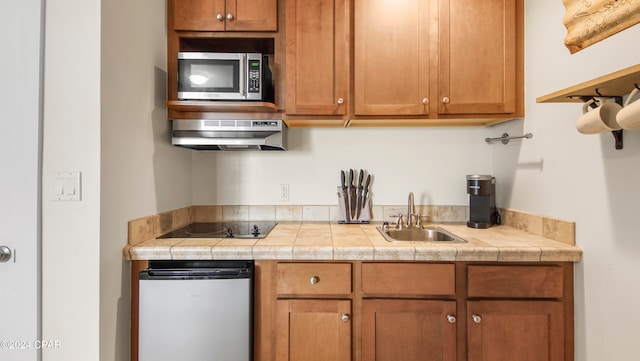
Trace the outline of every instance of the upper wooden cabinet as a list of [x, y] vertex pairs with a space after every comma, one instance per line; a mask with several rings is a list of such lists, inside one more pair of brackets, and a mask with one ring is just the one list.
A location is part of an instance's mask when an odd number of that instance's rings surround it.
[[349, 105], [348, 88], [349, 54], [349, 9], [347, 0], [286, 0], [286, 113], [293, 115], [346, 115]]
[[430, 0], [405, 0], [397, 1], [373, 0], [355, 0], [354, 29], [354, 98], [356, 115], [424, 115], [429, 113], [430, 49]]
[[470, 2], [462, 0], [405, 0], [393, 2], [378, 0], [354, 0], [354, 112], [356, 116], [418, 116], [443, 119], [472, 116], [509, 118], [523, 115], [522, 98], [522, 44], [517, 41], [522, 38], [522, 0], [491, 0]]
[[[168, 0], [168, 99], [169, 117], [227, 118], [283, 119], [291, 127], [421, 125], [489, 125], [524, 116], [523, 16], [524, 0], [486, 0], [480, 1], [448, 0], [255, 0]], [[263, 106], [246, 105], [189, 103], [177, 101], [177, 53], [181, 51], [240, 52], [260, 52], [269, 56], [275, 90], [275, 102], [267, 112]]]
[[173, 0], [173, 30], [192, 31], [277, 31], [277, 0], [247, 0], [243, 1], [235, 0]]
[[440, 0], [439, 42], [438, 102], [438, 113], [443, 114], [486, 114], [515, 113], [517, 92], [516, 83], [516, 57], [517, 53], [516, 0], [489, 0], [477, 1], [455, 0]]

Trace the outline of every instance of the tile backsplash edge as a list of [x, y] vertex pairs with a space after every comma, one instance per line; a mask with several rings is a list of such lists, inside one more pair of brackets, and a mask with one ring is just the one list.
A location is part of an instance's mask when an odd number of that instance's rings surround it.
[[576, 245], [575, 230], [575, 222], [523, 212], [510, 209], [499, 209], [501, 216], [502, 224], [514, 228], [570, 245]]
[[[195, 205], [140, 218], [128, 221], [128, 244], [133, 245], [159, 236], [193, 222], [224, 220], [270, 220], [283, 222], [288, 221], [338, 221], [338, 207], [323, 205], [214, 205]], [[507, 209], [500, 209], [502, 224], [511, 227], [571, 245], [575, 245], [575, 223], [568, 221]], [[468, 218], [469, 211], [468, 206], [441, 206], [433, 205], [423, 206], [417, 205], [416, 210], [423, 218], [424, 222], [465, 222]], [[393, 219], [397, 214], [406, 214], [406, 205], [372, 206], [372, 222], [380, 222]]]

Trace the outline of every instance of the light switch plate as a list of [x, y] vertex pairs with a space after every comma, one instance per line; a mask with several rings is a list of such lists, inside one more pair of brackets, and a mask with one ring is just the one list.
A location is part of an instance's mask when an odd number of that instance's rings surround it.
[[77, 171], [60, 171], [58, 172], [53, 172], [52, 176], [53, 198], [54, 201], [81, 201], [81, 172]]

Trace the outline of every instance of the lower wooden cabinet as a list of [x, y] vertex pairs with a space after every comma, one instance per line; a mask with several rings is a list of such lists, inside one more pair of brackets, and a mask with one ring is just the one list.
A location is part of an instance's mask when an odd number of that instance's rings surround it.
[[468, 336], [468, 361], [560, 361], [565, 360], [565, 337], [563, 304], [558, 301], [518, 301], [491, 300], [487, 301], [471, 301], [467, 303], [469, 319], [467, 330]]
[[298, 299], [296, 300], [277, 300], [276, 332], [276, 361], [351, 361], [352, 316], [350, 300], [318, 300]]
[[422, 300], [385, 299], [367, 300], [362, 301], [362, 360], [373, 361], [390, 361], [394, 360], [411, 361], [456, 361], [456, 301]]
[[573, 340], [573, 264], [569, 262], [514, 263], [484, 262], [394, 262], [354, 261], [327, 262], [279, 261], [257, 261], [260, 288], [256, 291], [259, 302], [256, 321], [256, 361], [517, 361], [574, 361]]

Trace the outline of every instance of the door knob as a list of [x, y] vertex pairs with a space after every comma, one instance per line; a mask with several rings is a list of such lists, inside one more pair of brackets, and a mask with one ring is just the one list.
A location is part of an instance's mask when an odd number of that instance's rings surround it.
[[226, 17], [227, 20], [232, 21], [234, 18], [234, 16], [230, 13], [228, 13]]
[[342, 105], [344, 103], [344, 99], [342, 98], [338, 98], [337, 100], [337, 104]]
[[222, 21], [224, 20], [224, 16], [220, 13], [217, 13], [216, 18], [218, 21]]
[[3, 262], [8, 262], [11, 258], [12, 257], [12, 253], [10, 248], [6, 246], [0, 246], [0, 262], [5, 263]]
[[350, 320], [350, 316], [347, 314], [342, 314], [341, 319], [344, 322], [348, 322]]
[[320, 282], [320, 281], [319, 277], [316, 276], [312, 276], [309, 281], [310, 283], [310, 284], [314, 285]]
[[442, 102], [444, 104], [448, 104], [450, 101], [451, 100], [447, 97], [443, 97]]

